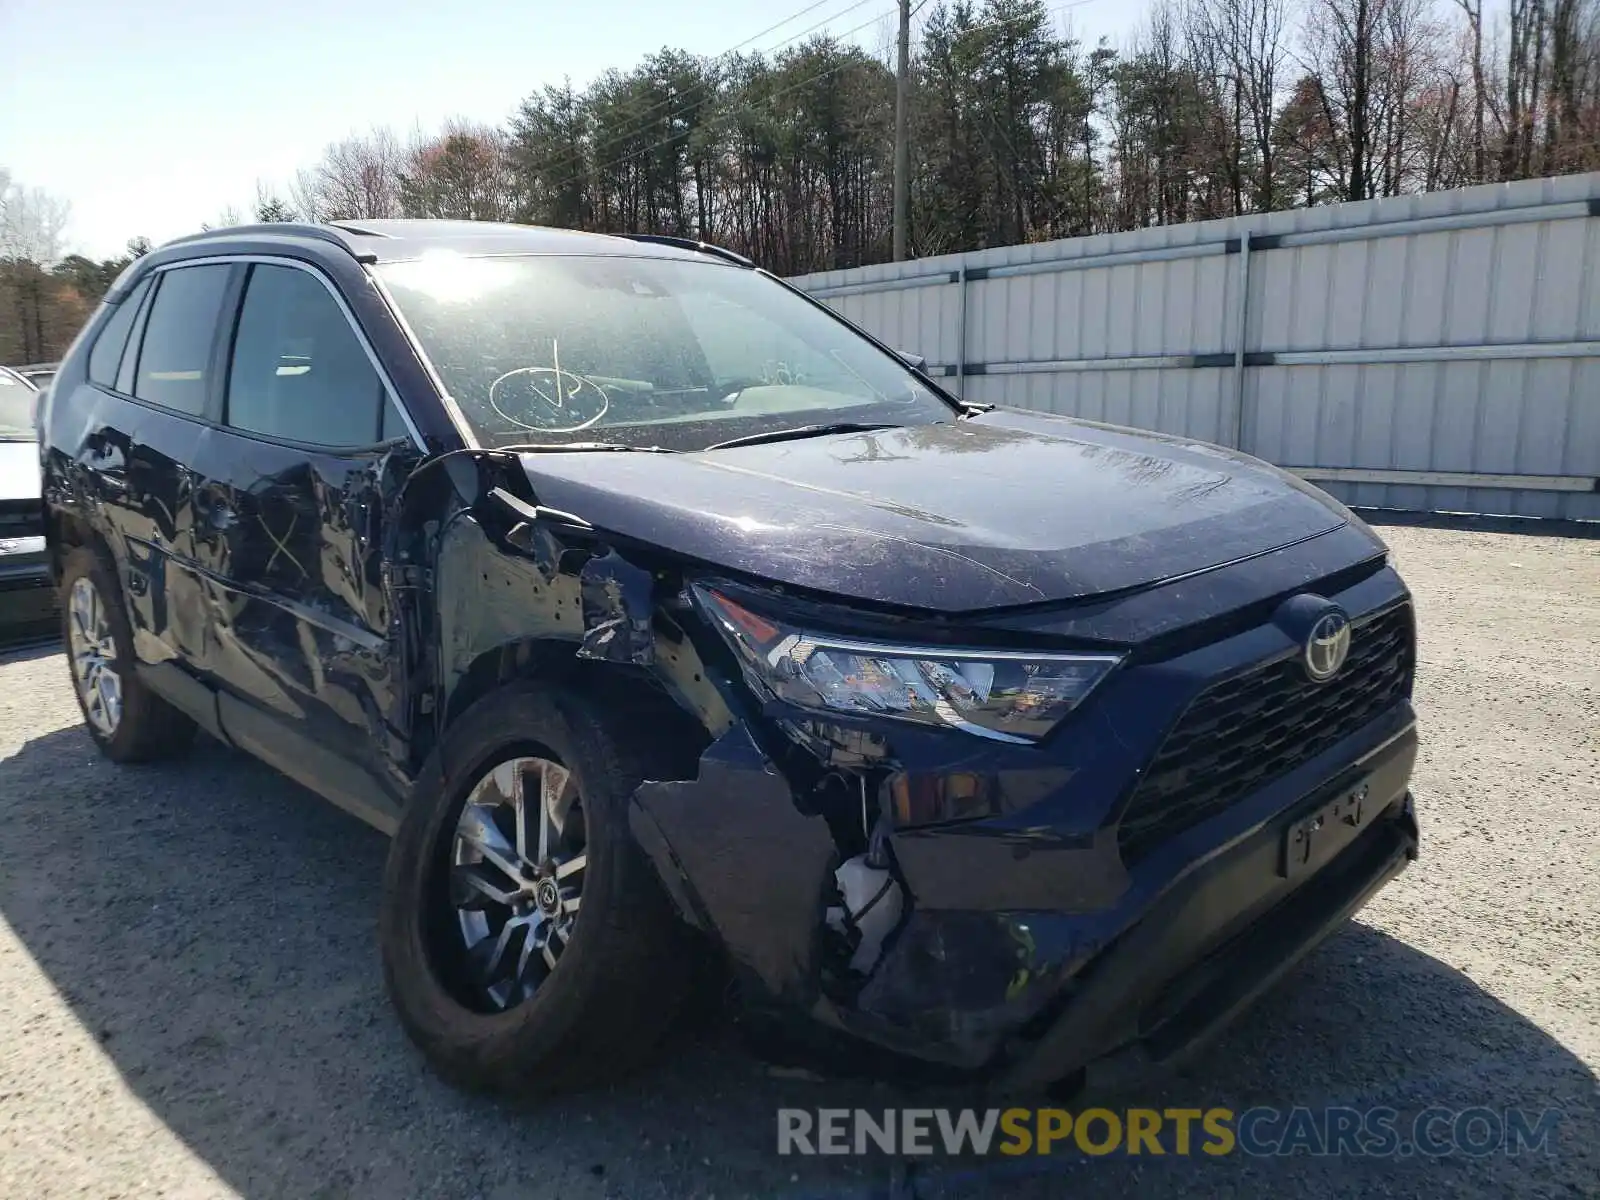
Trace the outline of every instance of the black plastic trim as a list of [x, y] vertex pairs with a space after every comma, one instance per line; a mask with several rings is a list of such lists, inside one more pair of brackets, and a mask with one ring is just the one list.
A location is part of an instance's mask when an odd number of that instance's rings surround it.
[[276, 237], [307, 238], [336, 246], [359, 262], [377, 262], [376, 256], [358, 251], [335, 229], [318, 225], [294, 222], [243, 225], [210, 230], [178, 237], [163, 243], [160, 249], [183, 245], [189, 245], [213, 241], [223, 242], [230, 238], [268, 235]]
[[644, 244], [662, 245], [710, 255], [749, 269], [753, 269], [757, 266], [753, 261], [735, 252], [713, 244], [692, 239], [660, 234], [622, 234], [625, 239]]

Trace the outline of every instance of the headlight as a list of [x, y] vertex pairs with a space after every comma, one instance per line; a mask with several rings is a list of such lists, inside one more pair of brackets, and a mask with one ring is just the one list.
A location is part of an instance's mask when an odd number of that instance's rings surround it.
[[803, 709], [872, 715], [956, 729], [1000, 741], [1030, 744], [1044, 737], [1093, 690], [1121, 659], [1116, 654], [1055, 654], [917, 647], [868, 642], [805, 631], [756, 614], [711, 588], [695, 587], [695, 597], [740, 658], [748, 676], [778, 698]]

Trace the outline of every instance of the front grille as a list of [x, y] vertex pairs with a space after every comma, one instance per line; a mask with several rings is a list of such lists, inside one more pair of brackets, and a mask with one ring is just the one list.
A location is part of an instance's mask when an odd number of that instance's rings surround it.
[[1305, 673], [1298, 653], [1212, 685], [1193, 700], [1168, 735], [1139, 784], [1119, 826], [1118, 842], [1125, 862], [1130, 863], [1161, 842], [1226, 808], [1329, 748], [1374, 719], [1405, 695], [1413, 664], [1414, 636], [1411, 606], [1403, 604], [1354, 624], [1349, 656], [1341, 672], [1327, 683], [1314, 683]]
[[10, 539], [39, 536], [44, 533], [42, 501], [36, 499], [0, 499], [0, 539]]

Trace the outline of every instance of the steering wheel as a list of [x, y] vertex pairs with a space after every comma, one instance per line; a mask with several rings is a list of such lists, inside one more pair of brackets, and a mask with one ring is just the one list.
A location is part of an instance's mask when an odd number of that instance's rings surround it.
[[[603, 386], [581, 375], [544, 366], [529, 366], [508, 371], [491, 382], [488, 394], [489, 404], [496, 414], [513, 426], [533, 432], [552, 433], [572, 433], [588, 428], [602, 419], [610, 408], [610, 398]], [[523, 413], [524, 420], [507, 411], [507, 406]]]

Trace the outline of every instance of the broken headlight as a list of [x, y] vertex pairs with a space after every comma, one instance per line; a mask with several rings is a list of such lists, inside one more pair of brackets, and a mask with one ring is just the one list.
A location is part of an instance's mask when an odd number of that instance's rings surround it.
[[703, 608], [739, 656], [748, 675], [776, 697], [803, 709], [878, 716], [950, 728], [1001, 741], [1030, 744], [1043, 738], [1094, 689], [1121, 659], [1117, 654], [1060, 654], [904, 646], [864, 641], [806, 631], [757, 614], [711, 588], [694, 589]]

